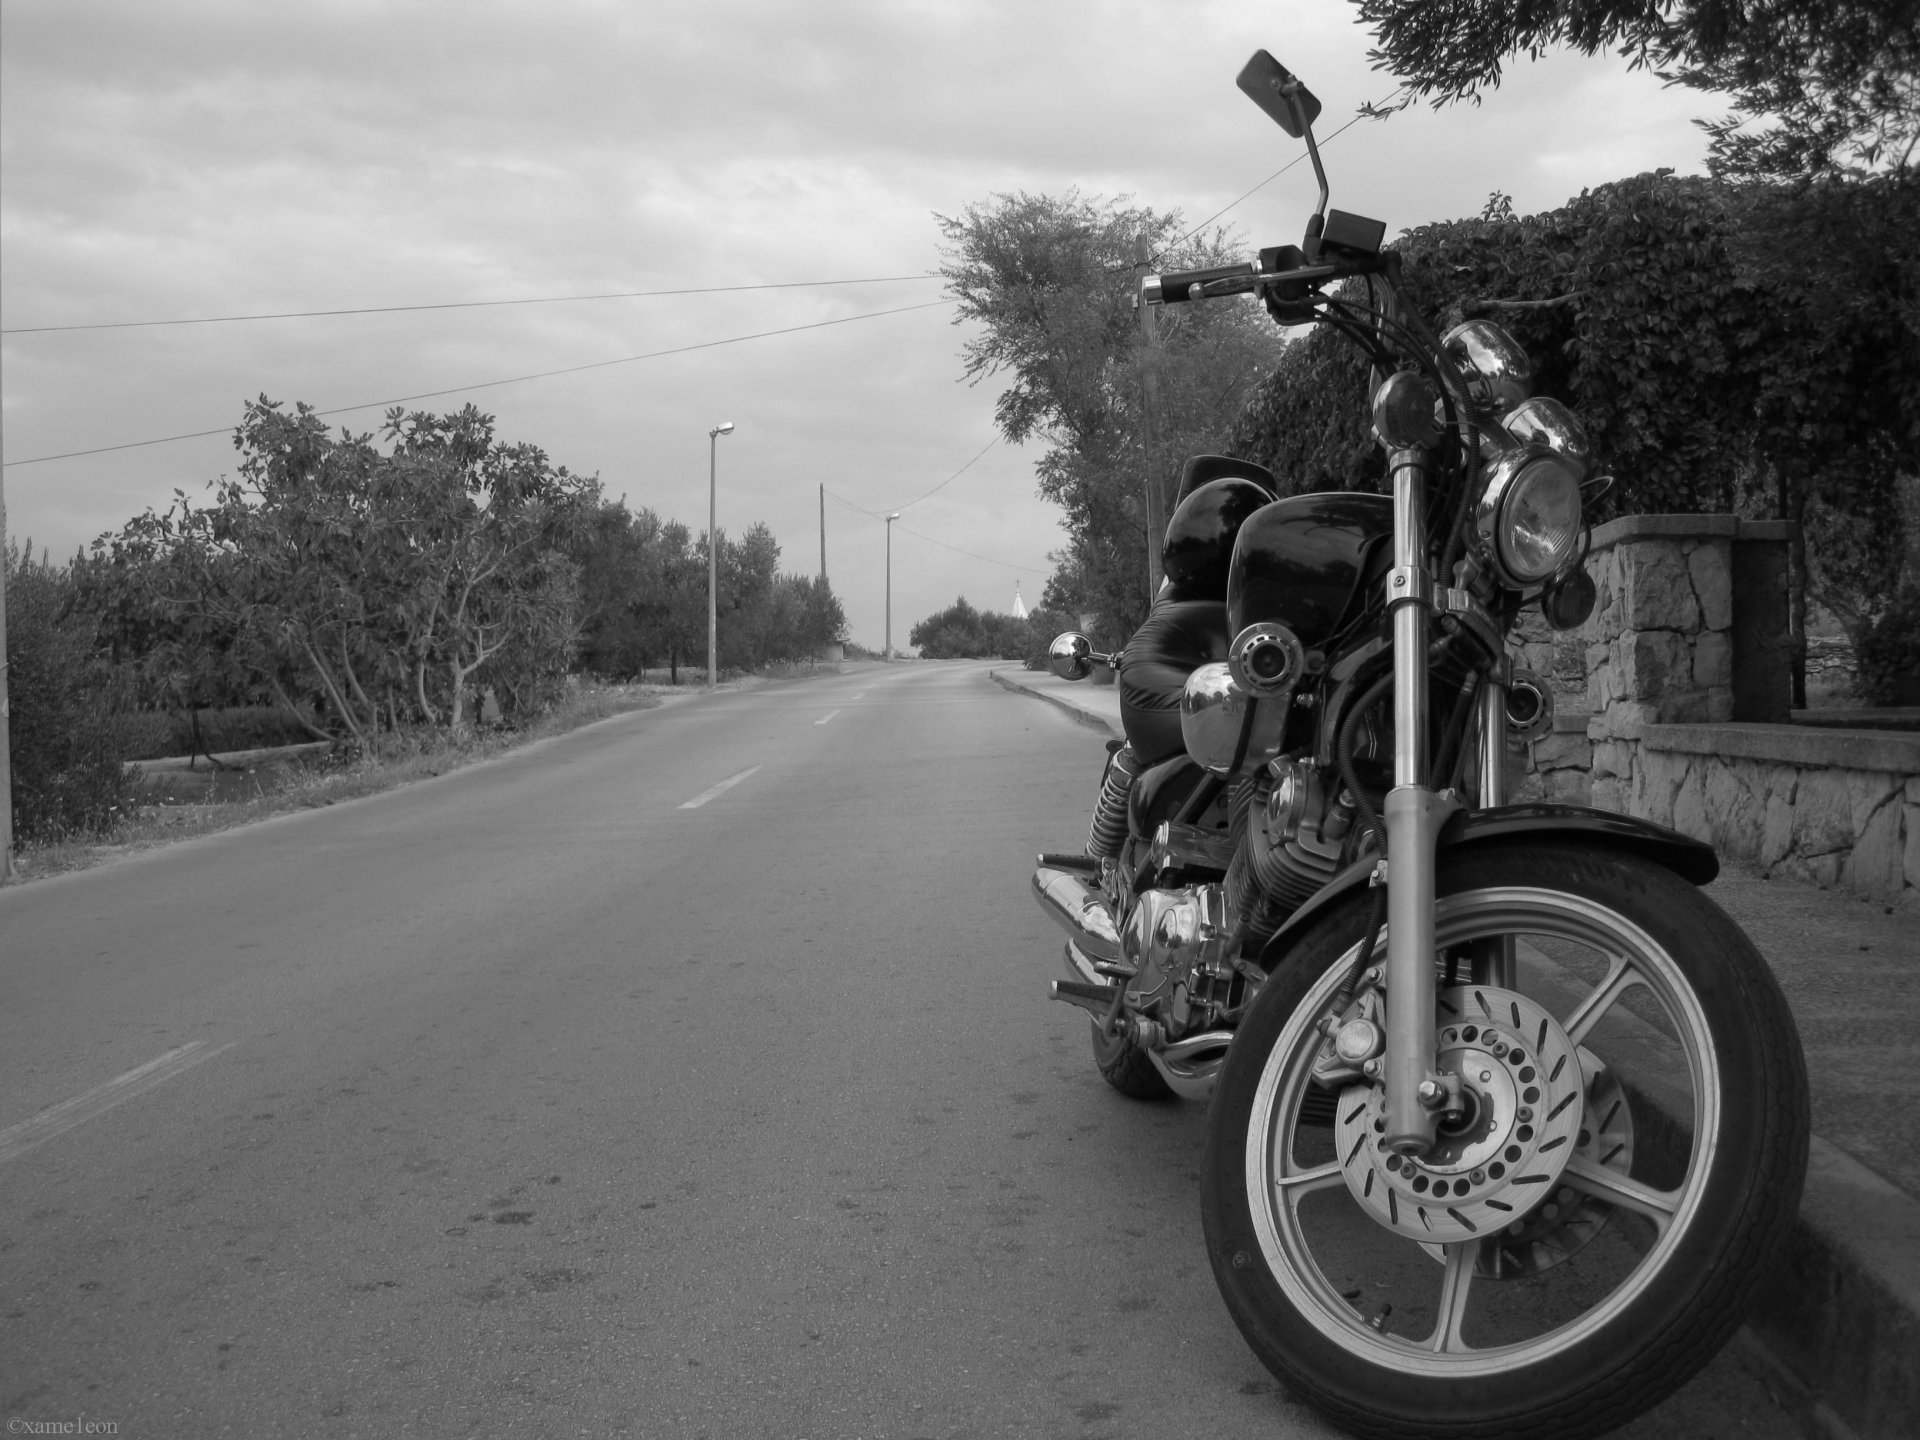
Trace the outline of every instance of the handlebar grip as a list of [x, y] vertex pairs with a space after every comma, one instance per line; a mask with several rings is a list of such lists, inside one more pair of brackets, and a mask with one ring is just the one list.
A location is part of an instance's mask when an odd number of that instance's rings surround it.
[[1142, 297], [1147, 304], [1178, 303], [1194, 298], [1192, 291], [1195, 285], [1203, 286], [1216, 282], [1244, 278], [1250, 282], [1260, 271], [1257, 262], [1241, 262], [1236, 264], [1146, 277], [1141, 284]]

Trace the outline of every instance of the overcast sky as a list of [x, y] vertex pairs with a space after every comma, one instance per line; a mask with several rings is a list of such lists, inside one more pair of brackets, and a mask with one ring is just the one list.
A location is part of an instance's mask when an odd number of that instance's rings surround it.
[[[1300, 153], [1232, 84], [1248, 53], [1267, 47], [1323, 99], [1322, 137], [1396, 87], [1366, 64], [1369, 39], [1343, 0], [886, 0], [456, 3], [3, 0], [0, 15], [0, 309], [6, 328], [927, 274], [939, 265], [935, 217], [1008, 190], [1125, 194], [1198, 223]], [[939, 301], [939, 281], [9, 336], [3, 341], [7, 530], [62, 555], [232, 468], [230, 429], [253, 394], [334, 409]], [[882, 640], [884, 524], [867, 514], [903, 505], [949, 478], [992, 440], [993, 386], [959, 384], [962, 332], [942, 306], [423, 400], [409, 408], [454, 409], [469, 399], [498, 417], [498, 431], [697, 531], [706, 525], [709, 427], [734, 421], [718, 452], [721, 528], [769, 523], [791, 571], [820, 566], [819, 485], [826, 485], [826, 569], [863, 644]], [[1524, 212], [1554, 206], [1584, 187], [1660, 166], [1701, 169], [1700, 98], [1609, 60], [1563, 56], [1520, 67], [1480, 106], [1413, 110], [1351, 128], [1325, 147], [1335, 205], [1403, 227], [1477, 212], [1496, 188]], [[1061, 540], [1058, 511], [1034, 494], [1033, 451], [998, 445], [894, 525], [893, 637], [962, 594], [983, 610], [1037, 598]], [[1297, 240], [1315, 193], [1304, 162], [1229, 213], [1248, 248]], [[38, 464], [36, 457], [206, 430], [222, 434]], [[377, 424], [378, 405], [334, 418], [364, 432]]]

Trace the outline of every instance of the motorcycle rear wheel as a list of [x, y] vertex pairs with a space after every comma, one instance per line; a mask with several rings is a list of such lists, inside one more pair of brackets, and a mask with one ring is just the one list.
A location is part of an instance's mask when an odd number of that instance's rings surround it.
[[[1339, 907], [1300, 937], [1258, 998], [1229, 1051], [1211, 1109], [1201, 1200], [1209, 1256], [1226, 1305], [1254, 1352], [1291, 1390], [1358, 1435], [1370, 1437], [1576, 1437], [1608, 1431], [1655, 1404], [1695, 1374], [1731, 1336], [1797, 1212], [1809, 1134], [1805, 1065], [1788, 1007], [1762, 957], [1718, 906], [1667, 870], [1627, 853], [1540, 843], [1441, 854], [1435, 931], [1442, 958], [1513, 936], [1520, 979], [1492, 997], [1501, 1014], [1552, 1016], [1579, 1056], [1580, 1144], [1549, 1185], [1524, 1190], [1475, 1170], [1473, 1201], [1515, 1202], [1513, 1225], [1468, 1201], [1427, 1203], [1419, 1218], [1480, 1214], [1481, 1228], [1457, 1243], [1421, 1244], [1396, 1204], [1397, 1230], [1365, 1206], [1375, 1182], [1403, 1179], [1399, 1158], [1375, 1160], [1357, 1141], [1344, 1157], [1330, 1131], [1302, 1123], [1313, 1064], [1327, 1037], [1316, 1027], [1356, 956], [1368, 921], [1366, 896]], [[1356, 1083], [1340, 1092], [1349, 1135], [1372, 1138], [1352, 1125], [1372, 1087]]]

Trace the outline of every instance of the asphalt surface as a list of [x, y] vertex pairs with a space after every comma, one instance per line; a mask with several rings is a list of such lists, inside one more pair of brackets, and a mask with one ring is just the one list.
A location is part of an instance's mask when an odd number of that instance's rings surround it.
[[[484, 766], [0, 894], [0, 1419], [113, 1423], [119, 1436], [641, 1435], [702, 1437], [1323, 1436], [1333, 1432], [1281, 1393], [1243, 1345], [1214, 1292], [1197, 1225], [1201, 1107], [1123, 1101], [1093, 1071], [1084, 1016], [1044, 1000], [1059, 941], [1026, 892], [1033, 851], [1078, 846], [1103, 758], [1098, 734], [987, 681], [984, 667], [922, 664], [850, 670], [625, 716]], [[1757, 1359], [1737, 1349], [1625, 1435], [1795, 1436]]]

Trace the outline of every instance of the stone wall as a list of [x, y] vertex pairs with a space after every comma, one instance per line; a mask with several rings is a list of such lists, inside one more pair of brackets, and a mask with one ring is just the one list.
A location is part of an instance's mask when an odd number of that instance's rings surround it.
[[1835, 730], [1756, 721], [1788, 718], [1783, 574], [1785, 526], [1724, 516], [1637, 516], [1595, 528], [1588, 565], [1598, 590], [1594, 613], [1580, 629], [1556, 635], [1534, 611], [1518, 632], [1518, 662], [1547, 678], [1556, 692], [1556, 728], [1529, 747], [1516, 798], [1566, 800], [1639, 816], [1709, 841], [1725, 856], [1883, 901], [1920, 904], [1920, 734]]

